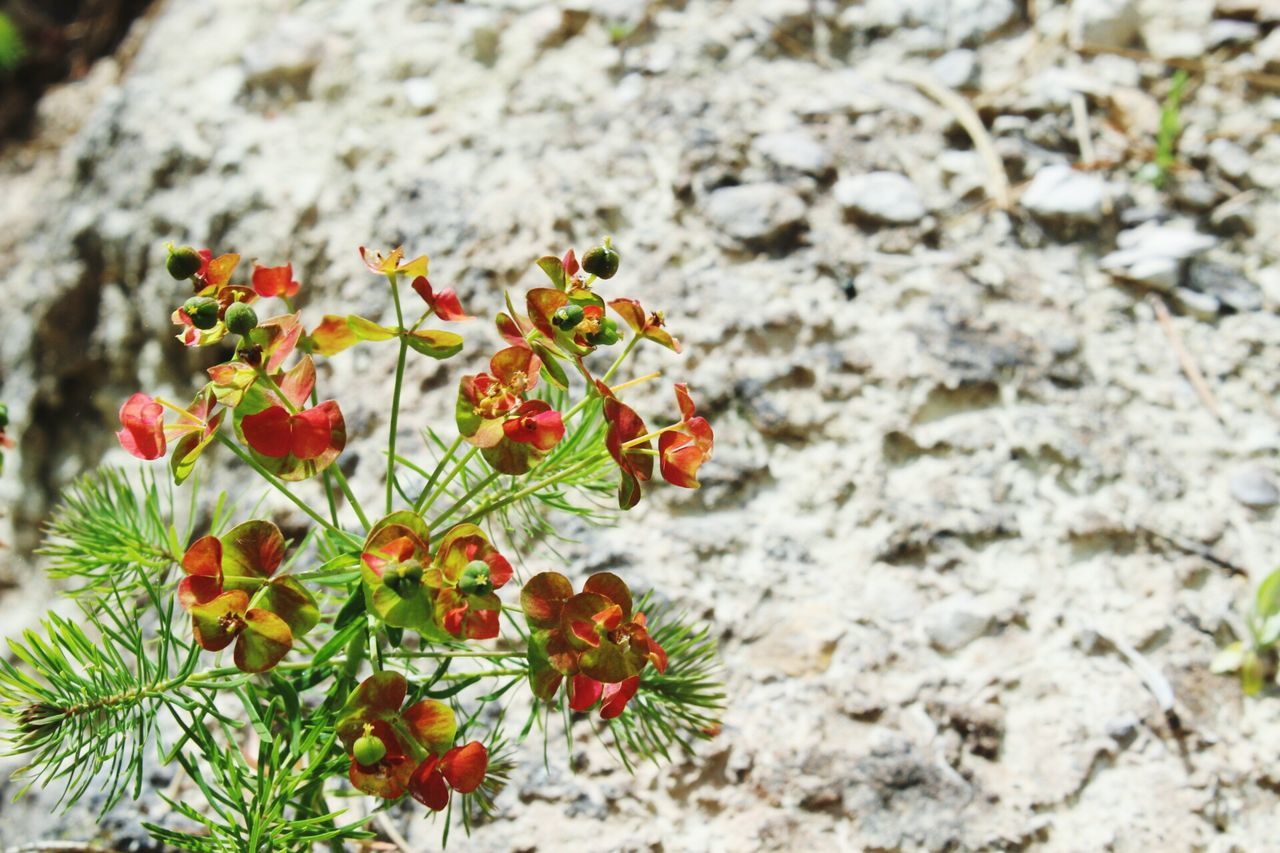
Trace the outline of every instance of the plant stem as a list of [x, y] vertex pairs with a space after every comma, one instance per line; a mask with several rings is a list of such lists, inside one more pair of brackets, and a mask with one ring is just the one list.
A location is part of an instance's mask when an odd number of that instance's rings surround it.
[[548, 486], [566, 478], [598, 463], [608, 457], [606, 453], [582, 461], [546, 478], [488, 504], [481, 506], [458, 523], [475, 522], [489, 513], [506, 505], [535, 493]]
[[478, 447], [472, 446], [444, 480], [440, 482], [433, 493], [424, 501], [420, 501], [414, 508], [416, 512], [422, 513], [431, 507], [451, 481], [465, 468], [468, 463], [479, 451]]
[[640, 384], [661, 376], [661, 371], [655, 371], [640, 377], [638, 377], [610, 388], [610, 390], [616, 394], [617, 392]]
[[390, 515], [393, 505], [393, 488], [395, 473], [395, 452], [402, 385], [408, 347], [407, 339], [404, 335], [404, 320], [398, 290], [398, 276], [394, 273], [388, 274], [397, 320], [397, 325], [401, 333], [399, 337], [399, 350], [394, 384], [388, 443], [387, 473], [385, 511]]
[[600, 380], [607, 385], [609, 381], [630, 354], [640, 339], [640, 335], [633, 335], [613, 363]]
[[315, 521], [333, 532], [346, 537], [355, 541], [353, 535], [332, 524], [322, 516], [318, 514], [286, 487], [283, 482], [278, 479], [227, 437], [220, 432], [216, 434], [218, 440], [227, 447], [245, 463], [252, 468], [269, 483]]
[[370, 523], [361, 505], [355, 496], [345, 476], [336, 463], [325, 472], [331, 471], [344, 495], [366, 531], [371, 527]]
[[452, 458], [463, 441], [462, 435], [458, 435], [445, 451], [430, 475], [419, 496], [418, 500], [415, 504], [415, 510], [418, 504], [422, 502], [434, 486], [444, 468]]
[[522, 676], [527, 675], [528, 670], [507, 668], [508, 669], [498, 669], [481, 672], [455, 673], [447, 673], [441, 676], [439, 680], [446, 681], [453, 681], [469, 679], [476, 676], [487, 677], [514, 676]]
[[439, 515], [429, 524], [429, 529], [437, 527], [446, 519], [472, 499], [498, 478], [499, 474], [494, 472], [478, 482], [475, 486]]

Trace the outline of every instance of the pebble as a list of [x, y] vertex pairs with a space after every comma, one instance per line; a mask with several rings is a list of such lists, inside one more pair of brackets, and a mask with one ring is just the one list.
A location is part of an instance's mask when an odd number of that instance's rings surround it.
[[790, 189], [775, 182], [722, 188], [709, 194], [705, 207], [705, 213], [717, 229], [736, 240], [748, 245], [773, 244], [804, 225], [806, 208], [800, 197]]
[[1265, 470], [1254, 465], [1239, 469], [1232, 474], [1229, 485], [1232, 496], [1239, 502], [1247, 506], [1259, 509], [1268, 508], [1280, 503], [1280, 491]]
[[832, 155], [806, 130], [791, 130], [761, 135], [754, 140], [752, 147], [760, 154], [779, 167], [816, 176], [820, 176], [830, 172], [833, 167]]
[[931, 645], [942, 652], [953, 652], [959, 650], [983, 635], [991, 624], [992, 614], [970, 595], [956, 595], [930, 606], [923, 612], [925, 633]]
[[1102, 221], [1106, 192], [1106, 186], [1103, 180], [1095, 174], [1080, 172], [1064, 165], [1052, 165], [1039, 169], [1021, 199], [1021, 205], [1039, 219], [1049, 221], [1096, 224]]
[[1179, 309], [1185, 314], [1191, 315], [1203, 320], [1212, 320], [1217, 318], [1221, 307], [1217, 299], [1211, 295], [1185, 287], [1178, 287], [1173, 290], [1172, 295]]
[[426, 77], [414, 77], [406, 80], [403, 85], [406, 99], [412, 109], [419, 114], [425, 114], [435, 109], [439, 100], [439, 90], [435, 83]]
[[1245, 21], [1231, 20], [1215, 20], [1210, 23], [1207, 32], [1207, 42], [1210, 50], [1229, 45], [1246, 45], [1258, 40], [1260, 33], [1260, 29], [1257, 24]]
[[1129, 46], [1138, 34], [1142, 21], [1137, 0], [1076, 0], [1071, 5], [1073, 14], [1072, 29], [1082, 42], [1103, 47], [1122, 48]]
[[1192, 264], [1188, 271], [1187, 286], [1196, 291], [1211, 296], [1231, 313], [1244, 313], [1260, 311], [1264, 305], [1264, 296], [1260, 287], [1227, 265], [1215, 262], [1198, 261]]
[[958, 49], [947, 52], [930, 64], [930, 71], [937, 81], [948, 88], [957, 89], [971, 88], [976, 85], [978, 77], [978, 64], [976, 52], [968, 49]]
[[924, 217], [927, 212], [919, 191], [909, 178], [898, 173], [878, 171], [843, 179], [836, 184], [833, 190], [836, 201], [849, 215], [861, 220], [879, 224], [904, 225], [916, 223]]
[[1223, 176], [1234, 181], [1238, 181], [1247, 175], [1251, 166], [1251, 158], [1245, 149], [1233, 141], [1223, 138], [1219, 138], [1210, 142], [1207, 147], [1207, 152], [1212, 165]]
[[1121, 233], [1117, 236], [1118, 249], [1102, 258], [1099, 267], [1115, 276], [1144, 284], [1160, 290], [1169, 291], [1177, 285], [1186, 260], [1206, 251], [1217, 243], [1214, 237], [1197, 232], [1184, 224], [1163, 224], [1149, 222]]

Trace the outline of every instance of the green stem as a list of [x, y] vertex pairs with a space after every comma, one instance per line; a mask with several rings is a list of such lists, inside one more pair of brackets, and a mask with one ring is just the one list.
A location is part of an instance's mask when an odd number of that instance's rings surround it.
[[330, 468], [340, 488], [366, 532], [370, 529], [371, 525], [361, 505], [355, 496], [345, 476], [337, 464], [333, 464]]
[[527, 652], [521, 651], [414, 651], [398, 653], [392, 656], [408, 659], [417, 658], [489, 658], [498, 659], [510, 657], [524, 657]]
[[478, 447], [472, 446], [444, 480], [440, 482], [433, 493], [424, 501], [420, 500], [413, 510], [421, 514], [431, 507], [445, 489], [479, 451]]
[[424, 500], [434, 486], [444, 468], [452, 458], [463, 441], [462, 435], [458, 435], [446, 450], [430, 475], [415, 504], [415, 508]]
[[607, 457], [606, 453], [582, 461], [544, 479], [488, 504], [481, 506], [458, 523], [475, 522], [492, 512], [500, 508], [537, 492], [544, 488], [592, 466], [597, 464]]
[[527, 675], [528, 669], [518, 669], [508, 668], [506, 669], [498, 669], [481, 672], [455, 673], [446, 673], [440, 677], [440, 680], [445, 681], [465, 680], [476, 676], [487, 677], [516, 676], [522, 676]]
[[438, 527], [457, 510], [463, 507], [478, 494], [490, 485], [499, 475], [495, 471], [480, 481], [470, 490], [434, 519], [429, 526], [430, 530]]
[[388, 275], [397, 319], [397, 325], [401, 332], [399, 339], [399, 350], [394, 384], [388, 443], [387, 475], [385, 509], [387, 514], [391, 513], [393, 505], [395, 468], [395, 452], [402, 385], [408, 348], [407, 338], [403, 335], [404, 319], [398, 291], [398, 279], [395, 273]]
[[631, 353], [640, 339], [640, 335], [633, 335], [611, 366], [601, 378], [601, 381], [607, 385], [612, 377]]
[[315, 521], [333, 532], [355, 541], [355, 537], [351, 534], [332, 524], [322, 516], [317, 513], [293, 493], [279, 480], [243, 450], [219, 431], [216, 435], [218, 440], [227, 447], [244, 462], [252, 468], [270, 484]]

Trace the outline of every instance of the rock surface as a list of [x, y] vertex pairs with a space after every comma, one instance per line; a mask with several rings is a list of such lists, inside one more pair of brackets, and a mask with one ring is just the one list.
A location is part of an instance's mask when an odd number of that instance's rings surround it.
[[[1175, 176], [1208, 184], [1196, 198], [1141, 180], [1170, 76], [1164, 64], [1070, 49], [1073, 14], [1097, 8], [1092, 38], [1136, 48], [1152, 33], [1182, 51], [1209, 31], [1159, 0], [1054, 4], [949, 0], [538, 3], [432, 4], [401, 0], [169, 0], [136, 27], [130, 52], [103, 61], [41, 102], [36, 136], [0, 157], [0, 380], [18, 442], [0, 482], [4, 634], [30, 626], [49, 602], [30, 549], [58, 488], [98, 464], [128, 462], [111, 437], [120, 401], [140, 387], [180, 400], [208, 361], [177, 346], [167, 315], [179, 296], [163, 270], [164, 240], [212, 245], [270, 265], [292, 259], [306, 311], [392, 316], [354, 251], [361, 244], [431, 252], [433, 284], [455, 287], [471, 313], [498, 311], [503, 291], [539, 281], [530, 259], [613, 235], [625, 258], [616, 285], [664, 312], [686, 354], [642, 346], [635, 370], [686, 379], [718, 437], [699, 492], [664, 489], [610, 526], [573, 529], [562, 560], [538, 548], [528, 564], [583, 575], [605, 559], [638, 588], [656, 587], [721, 639], [730, 705], [722, 734], [690, 758], [626, 773], [578, 720], [572, 759], [532, 737], [494, 820], [450, 841], [465, 850], [1266, 850], [1280, 834], [1276, 697], [1244, 698], [1235, 680], [1208, 673], [1280, 550], [1275, 504], [1276, 378], [1280, 373], [1280, 204], [1276, 106], [1244, 76], [1278, 66], [1270, 4], [1208, 15], [1258, 23], [1266, 42], [1224, 44], [1186, 92]], [[963, 48], [974, 52], [973, 99], [1012, 187], [1066, 162], [1107, 185], [1114, 207], [1049, 240], [1039, 219], [988, 204], [986, 166], [951, 114], [894, 75]], [[363, 500], [376, 498], [394, 353], [374, 345], [334, 360], [319, 381], [342, 400], [352, 438], [344, 462]], [[427, 425], [451, 430], [454, 380], [481, 367], [497, 336], [477, 321], [458, 360], [410, 363], [403, 448]], [[98, 836], [94, 803], [57, 815], [54, 790], [10, 804], [11, 785], [0, 804], [0, 847]], [[1172, 321], [1215, 396], [1222, 420], [1202, 405], [1136, 281], [1189, 294]], [[110, 816], [101, 843], [125, 845], [176, 777], [167, 775]], [[1179, 726], [1173, 729], [1134, 664], [1103, 637], [1134, 647], [1171, 685]], [[416, 810], [390, 813], [414, 849], [436, 849], [440, 828]], [[634, 403], [646, 418], [670, 411], [669, 386], [639, 386]], [[1082, 95], [1096, 162], [1080, 164], [1073, 96]], [[233, 459], [213, 452], [214, 487], [245, 488]], [[299, 513], [269, 498], [263, 511], [298, 527]]]

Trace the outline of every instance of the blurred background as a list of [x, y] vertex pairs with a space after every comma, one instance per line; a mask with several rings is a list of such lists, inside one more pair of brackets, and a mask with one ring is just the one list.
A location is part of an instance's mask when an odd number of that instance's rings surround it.
[[[699, 492], [661, 489], [609, 528], [578, 531], [559, 568], [576, 577], [610, 568], [707, 621], [722, 644], [730, 700], [723, 733], [692, 758], [629, 775], [582, 731], [571, 762], [531, 744], [494, 821], [450, 842], [460, 850], [1280, 850], [1277, 698], [1244, 698], [1237, 679], [1208, 671], [1218, 649], [1241, 636], [1254, 585], [1276, 564], [1280, 268], [1280, 7], [1272, 0], [711, 0], [433, 3], [408, 0], [6, 0], [0, 3], [0, 390], [12, 420], [0, 501], [0, 634], [34, 625], [55, 596], [32, 552], [61, 488], [100, 464], [133, 464], [113, 439], [119, 403], [137, 389], [186, 400], [213, 355], [180, 347], [168, 316], [188, 293], [164, 272], [165, 240], [207, 246], [271, 265], [292, 261], [305, 311], [390, 316], [384, 290], [359, 263], [359, 244], [432, 255], [432, 284], [457, 288], [468, 311], [491, 317], [504, 291], [539, 282], [533, 258], [612, 237], [624, 257], [616, 289], [664, 311], [686, 354], [641, 346], [635, 369], [689, 382], [718, 439]], [[92, 803], [53, 817], [50, 795], [9, 802], [16, 788], [0, 781], [0, 842], [95, 841], [106, 849], [153, 850], [138, 821], [163, 819], [172, 770], [157, 770], [139, 802], [122, 804], [100, 826]], [[340, 400], [352, 438], [343, 465], [366, 495], [376, 492], [394, 351], [366, 347], [330, 362], [319, 381]], [[458, 360], [410, 360], [402, 443], [428, 425], [451, 429], [454, 383], [498, 342], [489, 322], [473, 322]], [[635, 395], [645, 416], [671, 408], [666, 380]], [[243, 472], [214, 452], [212, 486], [243, 489]], [[433, 849], [439, 828], [404, 814], [413, 849]], [[268, 500], [282, 524], [300, 520]]]

